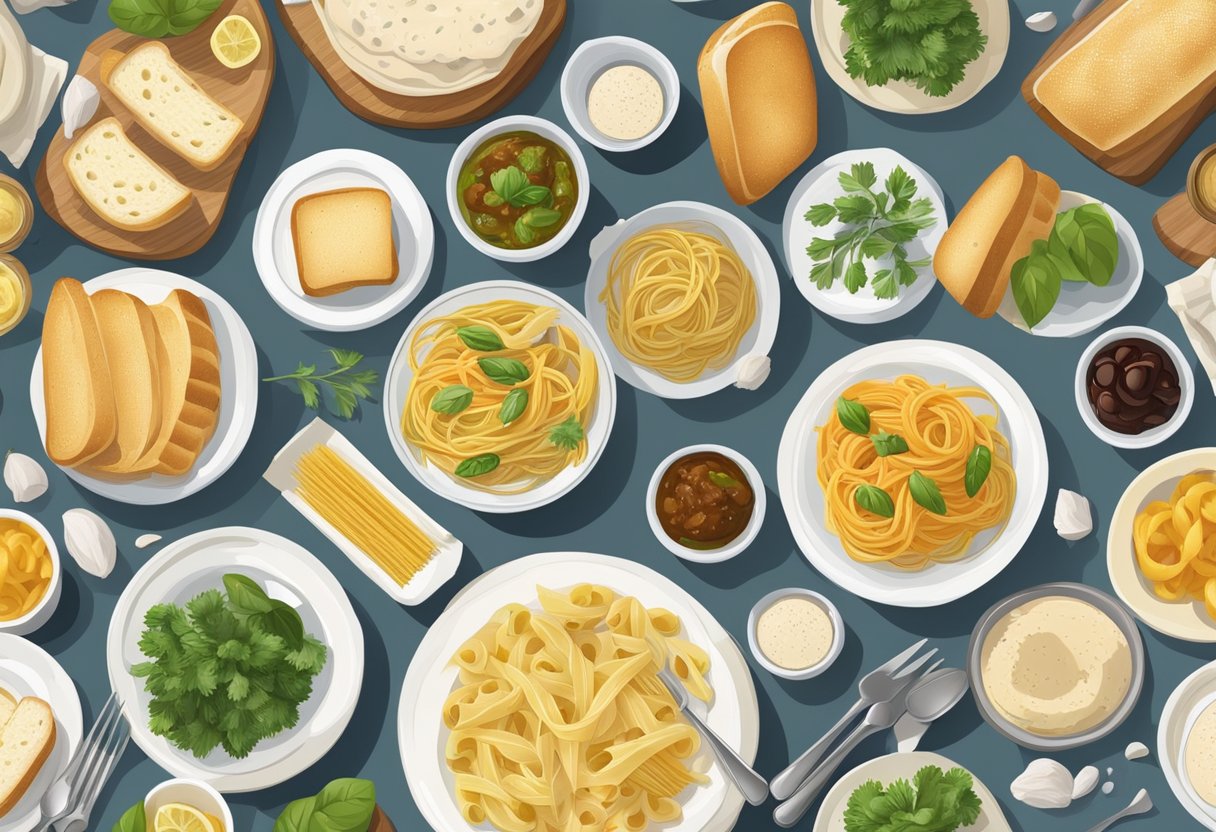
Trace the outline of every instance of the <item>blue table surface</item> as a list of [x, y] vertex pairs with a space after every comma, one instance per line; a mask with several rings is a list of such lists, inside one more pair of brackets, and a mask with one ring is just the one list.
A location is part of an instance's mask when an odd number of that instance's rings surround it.
[[[762, 235], [786, 284], [771, 378], [759, 392], [728, 391], [693, 401], [665, 401], [620, 383], [616, 426], [603, 459], [575, 492], [548, 507], [512, 517], [477, 514], [434, 496], [406, 474], [390, 447], [378, 402], [349, 423], [333, 422], [403, 490], [466, 543], [465, 562], [456, 578], [420, 607], [401, 607], [379, 590], [260, 478], [272, 455], [313, 413], [284, 385], [262, 384], [256, 424], [245, 454], [216, 485], [168, 507], [142, 508], [104, 500], [76, 486], [50, 465], [51, 490], [30, 509], [58, 535], [63, 510], [85, 505], [108, 519], [121, 542], [118, 566], [104, 581], [67, 567], [62, 604], [50, 623], [30, 637], [56, 656], [77, 683], [89, 723], [110, 692], [105, 667], [106, 630], [117, 596], [155, 549], [136, 550], [135, 536], [156, 531], [168, 542], [198, 530], [231, 525], [255, 526], [289, 536], [319, 556], [348, 590], [366, 638], [366, 678], [351, 725], [329, 754], [303, 774], [273, 789], [229, 796], [238, 829], [269, 830], [283, 805], [342, 775], [375, 779], [381, 804], [402, 831], [426, 828], [405, 785], [396, 739], [396, 708], [404, 673], [419, 640], [460, 586], [487, 569], [535, 551], [601, 551], [642, 562], [685, 586], [741, 641], [749, 608], [762, 595], [781, 586], [800, 585], [824, 592], [840, 606], [848, 631], [843, 655], [827, 675], [802, 683], [779, 680], [752, 663], [762, 719], [757, 769], [771, 776], [822, 732], [853, 699], [858, 675], [916, 638], [928, 635], [952, 663], [962, 664], [971, 627], [986, 608], [1013, 591], [1047, 581], [1076, 580], [1109, 590], [1103, 544], [1115, 502], [1135, 473], [1167, 454], [1209, 443], [1216, 402], [1200, 368], [1194, 412], [1179, 434], [1152, 450], [1120, 451], [1101, 443], [1081, 424], [1072, 393], [1074, 367], [1089, 339], [1033, 338], [998, 320], [976, 320], [939, 289], [907, 317], [876, 326], [847, 325], [814, 312], [792, 284], [782, 254], [780, 222], [793, 185], [811, 165], [846, 148], [891, 146], [928, 170], [943, 187], [951, 215], [999, 161], [1016, 152], [1069, 188], [1111, 203], [1133, 223], [1143, 244], [1147, 269], [1143, 287], [1112, 324], [1152, 325], [1183, 344], [1185, 336], [1165, 302], [1164, 285], [1192, 271], [1165, 251], [1150, 227], [1152, 213], [1182, 186], [1189, 161], [1216, 138], [1212, 121], [1201, 126], [1157, 177], [1142, 188], [1125, 184], [1091, 165], [1031, 113], [1018, 88], [1053, 36], [1030, 32], [1020, 22], [1033, 11], [1052, 10], [1067, 22], [1073, 0], [1013, 0], [1012, 42], [1001, 74], [976, 99], [949, 113], [916, 117], [884, 114], [862, 107], [828, 80], [816, 56], [820, 133], [815, 155], [771, 194], [750, 208], [731, 205], [714, 169], [698, 99], [695, 58], [708, 35], [751, 0], [715, 0], [683, 7], [664, 0], [570, 0], [566, 26], [538, 77], [501, 112], [539, 114], [565, 125], [557, 83], [566, 58], [586, 38], [616, 33], [646, 39], [673, 59], [683, 83], [681, 108], [669, 131], [645, 151], [615, 156], [582, 144], [592, 178], [591, 204], [576, 236], [561, 252], [540, 262], [515, 266], [485, 259], [459, 237], [446, 211], [442, 182], [451, 152], [473, 126], [427, 132], [390, 129], [367, 123], [345, 111], [284, 30], [270, 0], [263, 0], [277, 46], [276, 78], [263, 123], [247, 154], [217, 234], [197, 255], [164, 264], [221, 292], [251, 326], [263, 377], [284, 372], [334, 346], [360, 350], [380, 373], [412, 314], [445, 289], [491, 278], [513, 278], [550, 288], [581, 308], [589, 239], [602, 227], [668, 198], [700, 200], [732, 210]], [[823, 367], [862, 346], [911, 336], [955, 341], [987, 353], [1014, 375], [1039, 410], [1051, 459], [1049, 503], [1025, 548], [998, 578], [968, 597], [933, 610], [911, 610], [871, 604], [838, 589], [809, 567], [794, 543], [774, 488], [779, 434], [795, 403]], [[384, 155], [405, 168], [430, 204], [436, 226], [435, 266], [421, 295], [405, 312], [370, 330], [342, 334], [308, 330], [280, 310], [265, 292], [252, 265], [251, 238], [258, 203], [280, 170], [308, 155], [334, 147], [356, 147]], [[1124, 806], [1139, 787], [1148, 787], [1159, 809], [1128, 829], [1179, 830], [1200, 828], [1172, 796], [1155, 757], [1157, 714], [1182, 678], [1216, 655], [1216, 647], [1178, 642], [1142, 627], [1151, 668], [1132, 718], [1105, 740], [1057, 757], [1075, 771], [1088, 763], [1113, 767], [1114, 793], [1087, 797], [1063, 812], [1041, 812], [1012, 800], [1007, 785], [1035, 754], [1004, 740], [983, 723], [969, 698], [931, 730], [922, 745], [966, 765], [993, 789], [1015, 829], [1078, 832]], [[757, 464], [769, 489], [770, 510], [755, 545], [726, 564], [700, 566], [676, 560], [653, 537], [642, 514], [645, 485], [656, 463], [672, 450], [695, 440], [735, 446]], [[51, 284], [63, 274], [86, 279], [130, 264], [86, 247], [39, 211], [32, 234], [17, 254], [32, 274], [36, 297], [27, 320], [0, 341], [0, 444], [43, 458], [28, 398], [29, 377]], [[39, 11], [19, 19], [32, 43], [75, 63], [86, 44], [110, 26], [103, 0], [79, 0], [71, 6]], [[132, 745], [102, 797], [93, 828], [104, 829], [167, 775]], [[1087, 494], [1096, 509], [1096, 533], [1072, 545], [1055, 536], [1049, 508], [1060, 486]], [[56, 112], [18, 177], [29, 186], [58, 117]], [[744, 810], [737, 829], [771, 829], [770, 806]], [[846, 766], [893, 749], [893, 739], [864, 742]], [[1148, 760], [1125, 762], [1122, 749], [1136, 739], [1155, 749]], [[809, 40], [808, 3], [798, 0], [799, 19]]]

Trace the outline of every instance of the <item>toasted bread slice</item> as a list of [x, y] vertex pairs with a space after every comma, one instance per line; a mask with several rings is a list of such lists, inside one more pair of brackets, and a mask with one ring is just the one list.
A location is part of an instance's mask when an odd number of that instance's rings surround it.
[[394, 282], [398, 274], [398, 260], [393, 237], [392, 200], [383, 189], [359, 187], [341, 189], [305, 195], [293, 204], [291, 219], [292, 235], [301, 287], [307, 295], [321, 297], [331, 295], [361, 286], [386, 285]]
[[0, 730], [2, 730], [4, 725], [9, 721], [16, 709], [17, 701], [15, 697], [7, 690], [0, 688]]
[[44, 320], [42, 342], [44, 400], [46, 416], [46, 450], [52, 461], [63, 466], [76, 466], [93, 458], [107, 449], [117, 435], [117, 413], [102, 336], [89, 298], [80, 282], [70, 278], [62, 278], [54, 285]]
[[44, 701], [35, 697], [26, 697], [21, 699], [7, 723], [0, 730], [0, 818], [8, 813], [20, 800], [33, 782], [53, 748], [56, 736], [55, 720], [51, 707]]

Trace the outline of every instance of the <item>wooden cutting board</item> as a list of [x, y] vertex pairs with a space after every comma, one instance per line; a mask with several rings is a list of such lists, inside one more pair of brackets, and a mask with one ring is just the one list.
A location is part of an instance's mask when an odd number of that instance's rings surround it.
[[1208, 221], [1193, 208], [1187, 193], [1183, 192], [1170, 199], [1154, 214], [1153, 225], [1163, 244], [1174, 255], [1192, 266], [1199, 267], [1216, 255], [1216, 224]]
[[1161, 168], [1198, 125], [1216, 109], [1216, 78], [1212, 80], [1182, 100], [1140, 134], [1107, 151], [1099, 149], [1065, 127], [1035, 97], [1034, 87], [1041, 75], [1064, 53], [1080, 41], [1128, 0], [1105, 0], [1100, 6], [1064, 31], [1030, 72], [1022, 86], [1022, 94], [1033, 110], [1057, 133], [1095, 163], [1110, 173], [1132, 184], [1144, 184]]
[[[115, 28], [93, 41], [83, 53], [77, 72], [95, 84], [101, 92], [101, 103], [91, 123], [112, 115], [119, 119], [133, 142], [195, 194], [187, 210], [163, 226], [145, 231], [124, 230], [112, 225], [93, 212], [72, 186], [62, 161], [72, 142], [64, 137], [62, 126], [58, 129], [37, 172], [35, 187], [42, 206], [56, 222], [88, 244], [113, 254], [133, 259], [158, 260], [180, 258], [195, 252], [212, 237], [221, 219], [234, 180], [250, 142], [260, 124], [274, 76], [274, 46], [268, 22], [257, 0], [226, 0], [217, 11], [197, 29], [184, 36], [162, 39], [173, 57], [206, 92], [241, 117], [245, 125], [230, 154], [212, 171], [200, 171], [146, 132], [99, 78], [100, 57], [108, 50], [129, 51], [147, 40]], [[213, 29], [228, 14], [241, 14], [255, 26], [263, 43], [260, 54], [249, 65], [235, 69], [225, 68], [212, 54], [209, 42]]]
[[343, 105], [354, 114], [371, 122], [396, 127], [431, 129], [458, 126], [484, 118], [507, 104], [533, 79], [546, 59], [563, 27], [566, 13], [566, 0], [547, 0], [535, 28], [520, 45], [502, 72], [491, 80], [464, 91], [440, 96], [406, 96], [388, 92], [370, 84], [352, 70], [335, 51], [312, 3], [285, 5], [279, 0], [268, 0], [275, 4], [288, 32]]

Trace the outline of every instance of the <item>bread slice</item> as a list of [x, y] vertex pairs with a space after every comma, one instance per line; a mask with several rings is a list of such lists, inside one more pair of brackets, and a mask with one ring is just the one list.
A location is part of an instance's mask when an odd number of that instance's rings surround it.
[[53, 286], [43, 324], [42, 344], [43, 380], [46, 426], [45, 444], [48, 455], [55, 463], [64, 466], [76, 466], [107, 450], [117, 434], [117, 413], [102, 336], [89, 298], [80, 282], [70, 278], [62, 278]]
[[784, 2], [766, 2], [725, 23], [711, 37], [700, 53], [698, 71], [704, 112], [714, 159], [730, 197], [738, 204], [749, 204], [763, 197], [810, 156], [817, 143], [817, 95], [810, 56], [794, 10]]
[[23, 697], [17, 705], [11, 717], [0, 731], [0, 817], [4, 816], [17, 804], [34, 781], [53, 748], [56, 736], [55, 720], [51, 707], [44, 701], [35, 697]]
[[974, 315], [983, 318], [991, 317], [999, 307], [1008, 285], [1013, 264], [1030, 253], [1033, 242], [1048, 238], [1054, 224], [1060, 200], [1060, 188], [1053, 179], [1032, 169], [1021, 157], [1010, 156], [981, 185], [958, 213], [937, 247], [933, 264], [937, 278], [956, 300]]
[[7, 690], [0, 688], [0, 730], [2, 730], [4, 725], [10, 720], [16, 708], [17, 702], [16, 698]]
[[172, 57], [167, 47], [159, 41], [148, 41], [124, 55], [110, 50], [101, 59], [101, 76], [104, 83], [152, 136], [201, 171], [214, 169], [225, 159], [237, 142], [243, 127], [242, 119], [203, 90], [195, 81]]
[[134, 468], [136, 472], [181, 476], [192, 468], [216, 428], [221, 400], [220, 355], [208, 311], [202, 300], [186, 290], [174, 290], [162, 303], [152, 307], [159, 341], [163, 348], [161, 360], [161, 422], [156, 441]]
[[117, 118], [104, 118], [85, 130], [72, 144], [64, 156], [64, 164], [73, 187], [90, 207], [105, 221], [120, 228], [136, 231], [149, 230], [163, 225], [185, 211], [192, 199], [192, 192], [153, 161], [131, 142]]
[[104, 345], [111, 383], [114, 390], [118, 422], [115, 439], [109, 448], [84, 465], [91, 473], [121, 475], [130, 473], [157, 439], [161, 426], [161, 370], [158, 352], [159, 340], [153, 314], [145, 303], [132, 295], [112, 288], [96, 291], [90, 298]]
[[319, 297], [328, 296], [360, 286], [385, 285], [393, 283], [398, 275], [398, 261], [393, 236], [392, 200], [388, 193], [378, 188], [357, 187], [340, 189], [306, 195], [296, 201], [292, 209], [292, 235], [301, 287], [307, 295]]

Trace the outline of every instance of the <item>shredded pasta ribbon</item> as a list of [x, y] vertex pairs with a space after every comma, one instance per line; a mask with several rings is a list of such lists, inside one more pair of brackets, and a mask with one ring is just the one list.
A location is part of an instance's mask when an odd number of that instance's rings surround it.
[[1193, 599], [1203, 603], [1209, 616], [1216, 619], [1216, 473], [1207, 471], [1194, 473], [1180, 479], [1168, 501], [1152, 501], [1136, 516], [1133, 526], [1133, 541], [1138, 565], [1145, 578], [1152, 583], [1155, 594], [1162, 599], [1173, 602]]

